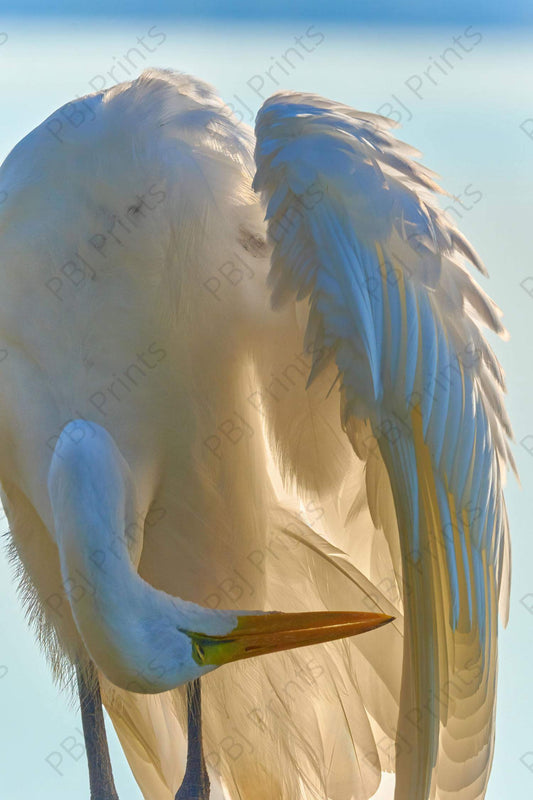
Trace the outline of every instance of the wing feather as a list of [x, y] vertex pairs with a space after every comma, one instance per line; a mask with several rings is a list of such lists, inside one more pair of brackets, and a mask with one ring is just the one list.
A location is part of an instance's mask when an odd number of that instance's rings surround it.
[[[306, 338], [315, 353], [327, 351], [338, 369], [343, 425], [359, 457], [367, 461], [367, 494], [371, 515], [377, 527], [395, 527], [379, 514], [384, 488], [362, 442], [361, 425], [369, 426], [392, 491], [402, 558], [395, 552], [394, 537], [385, 530], [397, 575], [402, 574], [406, 629], [403, 679], [397, 737], [396, 800], [425, 800], [429, 797], [483, 798], [492, 756], [495, 686], [498, 595], [505, 615], [508, 587], [508, 533], [502, 487], [509, 451], [510, 424], [503, 404], [503, 372], [481, 331], [482, 326], [504, 335], [500, 311], [465, 269], [465, 259], [485, 274], [480, 257], [434, 202], [433, 194], [440, 191], [433, 174], [411, 159], [414, 151], [391, 136], [389, 121], [313, 96], [287, 93], [274, 96], [263, 105], [256, 120], [256, 190], [262, 194], [273, 248], [270, 280], [276, 305], [307, 299], [309, 308]], [[316, 357], [309, 376], [312, 382], [320, 366]]]

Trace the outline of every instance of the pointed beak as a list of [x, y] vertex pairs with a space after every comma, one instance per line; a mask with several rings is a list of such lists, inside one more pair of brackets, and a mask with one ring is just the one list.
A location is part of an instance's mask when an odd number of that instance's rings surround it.
[[227, 663], [256, 656], [329, 641], [367, 632], [390, 622], [395, 618], [384, 614], [359, 612], [326, 612], [285, 613], [277, 612], [238, 616], [238, 624], [230, 633], [220, 636], [208, 635], [196, 632], [184, 631], [191, 639], [194, 660], [201, 666], [220, 666]]

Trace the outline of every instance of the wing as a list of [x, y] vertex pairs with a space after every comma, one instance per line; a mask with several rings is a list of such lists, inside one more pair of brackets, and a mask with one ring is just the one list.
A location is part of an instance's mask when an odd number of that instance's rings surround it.
[[[502, 489], [506, 464], [512, 462], [508, 442], [510, 428], [502, 400], [504, 388], [502, 371], [481, 330], [484, 326], [502, 335], [499, 311], [464, 267], [465, 260], [484, 271], [476, 253], [435, 204], [434, 193], [440, 191], [432, 174], [411, 158], [419, 154], [390, 135], [391, 122], [314, 96], [288, 93], [275, 95], [264, 104], [256, 120], [256, 175], [253, 187], [263, 196], [273, 250], [269, 277], [274, 308], [305, 302], [308, 306], [304, 347], [313, 356], [308, 383], [310, 390], [325, 370], [336, 367], [343, 427], [358, 457], [366, 464], [366, 494], [374, 523], [387, 537], [396, 575], [402, 580], [406, 623], [401, 697], [396, 744], [396, 800], [424, 800], [429, 797], [483, 798], [493, 753], [498, 601], [505, 621], [508, 607], [509, 557], [508, 527]], [[307, 468], [270, 408], [270, 429], [281, 463], [304, 485]], [[386, 513], [389, 491], [393, 492], [395, 521]], [[399, 553], [394, 536], [395, 522], [399, 532]]]

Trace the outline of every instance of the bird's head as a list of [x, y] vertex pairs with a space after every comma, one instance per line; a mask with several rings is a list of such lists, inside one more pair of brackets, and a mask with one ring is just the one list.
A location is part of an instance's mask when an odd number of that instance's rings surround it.
[[333, 612], [329, 611], [296, 613], [214, 611], [172, 598], [175, 615], [171, 615], [168, 610], [159, 624], [150, 619], [146, 646], [141, 651], [151, 656], [142, 669], [138, 668], [143, 660], [139, 649], [136, 656], [134, 674], [109, 676], [117, 684], [132, 691], [153, 693], [166, 690], [204, 675], [223, 665], [257, 656], [334, 640], [370, 631], [392, 621], [393, 617], [384, 614], [368, 612]]

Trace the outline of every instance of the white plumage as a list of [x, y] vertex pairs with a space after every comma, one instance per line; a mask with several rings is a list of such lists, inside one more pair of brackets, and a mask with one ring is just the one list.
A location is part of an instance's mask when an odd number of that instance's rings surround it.
[[[256, 123], [255, 180], [251, 131], [235, 123], [208, 85], [183, 75], [151, 70], [135, 81], [81, 100], [95, 115], [55, 136], [45, 122], [15, 148], [0, 170], [1, 189], [9, 195], [1, 210], [0, 326], [9, 353], [2, 393], [0, 479], [26, 606], [58, 676], [68, 677], [69, 665], [93, 652], [77, 614], [94, 589], [60, 570], [61, 538], [47, 488], [53, 451], [103, 428], [110, 433], [131, 474], [136, 503], [124, 518], [132, 562], [148, 586], [209, 608], [304, 610], [357, 609], [393, 614], [395, 623], [359, 637], [231, 664], [203, 679], [205, 738], [214, 798], [362, 800], [377, 791], [382, 771], [396, 770], [396, 800], [484, 797], [493, 752], [498, 602], [505, 621], [508, 609], [509, 547], [502, 483], [510, 458], [501, 369], [480, 330], [485, 326], [502, 334], [499, 311], [463, 266], [466, 260], [481, 269], [480, 258], [434, 203], [435, 179], [389, 131], [391, 121], [309, 95], [279, 94], [264, 103]], [[184, 770], [184, 695], [181, 687], [161, 694], [138, 694], [113, 685], [100, 671], [103, 698], [139, 785], [148, 800], [172, 800]], [[126, 597], [121, 582], [109, 584], [109, 608]], [[98, 628], [101, 599], [97, 591], [90, 611]]]

